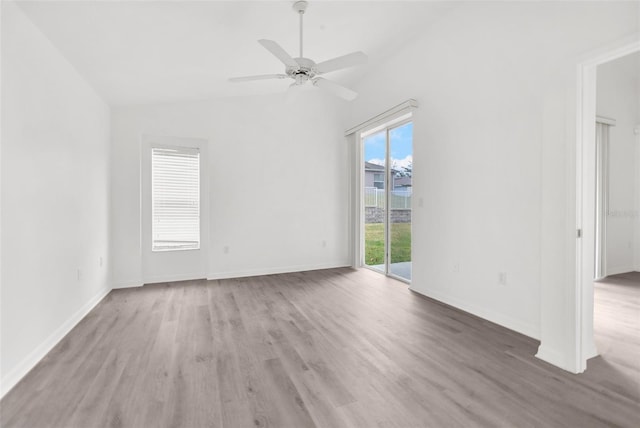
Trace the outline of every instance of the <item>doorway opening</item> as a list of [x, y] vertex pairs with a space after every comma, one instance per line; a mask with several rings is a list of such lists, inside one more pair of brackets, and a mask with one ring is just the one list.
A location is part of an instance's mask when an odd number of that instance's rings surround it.
[[638, 214], [640, 205], [640, 84], [640, 51], [599, 65], [596, 70], [595, 168], [596, 172], [595, 218], [594, 303], [594, 342], [599, 355], [609, 364], [617, 366], [621, 372], [632, 369], [640, 373], [640, 367], [635, 350], [640, 346], [638, 335], [640, 306], [640, 235], [640, 218]]
[[363, 255], [362, 265], [384, 274], [409, 283], [412, 275], [411, 234], [412, 207], [413, 145], [413, 123], [409, 115], [361, 133], [361, 149], [363, 162], [361, 166], [361, 199], [363, 203], [363, 212], [361, 228]]
[[[631, 298], [628, 293], [638, 293], [640, 282], [635, 289], [629, 286], [637, 281], [640, 264], [640, 127], [638, 70], [640, 70], [640, 39], [628, 38], [605, 50], [600, 51], [578, 66], [578, 128], [576, 154], [576, 201], [578, 237], [576, 247], [576, 325], [575, 372], [580, 373], [586, 369], [588, 360], [599, 355], [609, 364], [614, 352], [626, 353], [640, 344], [636, 333], [622, 339], [624, 327], [638, 328], [629, 317], [622, 318], [630, 302], [637, 302], [637, 297]], [[611, 74], [611, 67], [624, 63], [621, 73], [615, 72], [606, 80], [607, 73]], [[609, 280], [625, 283], [614, 292]], [[630, 86], [620, 87], [623, 81], [630, 81]], [[608, 87], [601, 86], [608, 80]]]

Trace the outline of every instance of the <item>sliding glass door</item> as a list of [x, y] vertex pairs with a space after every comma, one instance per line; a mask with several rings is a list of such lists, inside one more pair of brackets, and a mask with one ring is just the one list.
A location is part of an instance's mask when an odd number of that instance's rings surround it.
[[364, 207], [362, 230], [364, 255], [362, 264], [372, 269], [407, 281], [411, 281], [411, 208], [413, 167], [412, 162], [412, 143], [413, 123], [407, 120], [362, 134], [363, 162], [362, 198]]
[[386, 129], [363, 138], [364, 162], [363, 198], [364, 202], [364, 264], [368, 267], [386, 274], [386, 258], [387, 251], [386, 240], [387, 236], [386, 229], [387, 218], [386, 211], [386, 203], [387, 171], [386, 166], [387, 150]]

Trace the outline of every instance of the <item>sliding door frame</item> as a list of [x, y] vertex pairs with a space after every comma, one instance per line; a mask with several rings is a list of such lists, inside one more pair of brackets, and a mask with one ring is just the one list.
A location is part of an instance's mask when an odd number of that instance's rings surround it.
[[[359, 241], [358, 245], [360, 249], [358, 267], [363, 267], [385, 275], [400, 281], [410, 284], [411, 280], [391, 273], [391, 263], [390, 259], [391, 253], [391, 206], [390, 208], [391, 196], [390, 181], [391, 175], [391, 148], [390, 135], [391, 131], [414, 121], [412, 112], [408, 112], [358, 133], [357, 137], [358, 153], [357, 159], [359, 172], [358, 191], [360, 204], [360, 213], [357, 228], [359, 230], [358, 237]], [[384, 230], [384, 271], [381, 272], [368, 266], [365, 262], [364, 258], [365, 248], [365, 237], [364, 228], [365, 222], [364, 191], [364, 139], [369, 136], [384, 130], [385, 136], [385, 162], [384, 183], [385, 217]]]
[[369, 132], [374, 127], [397, 120], [401, 117], [405, 116], [414, 118], [414, 112], [419, 106], [418, 102], [414, 99], [407, 100], [348, 129], [344, 133], [345, 141], [349, 146], [351, 175], [349, 215], [351, 260], [353, 269], [361, 268], [364, 264], [364, 252], [361, 226], [364, 222], [364, 199], [362, 193], [362, 186], [364, 175], [362, 166], [364, 161], [362, 135]]

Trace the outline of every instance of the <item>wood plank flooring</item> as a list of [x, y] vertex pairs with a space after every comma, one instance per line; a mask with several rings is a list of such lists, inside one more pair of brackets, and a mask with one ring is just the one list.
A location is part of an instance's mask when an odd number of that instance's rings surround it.
[[[355, 271], [347, 268], [229, 280], [184, 282], [113, 291], [0, 402], [1, 427], [457, 427], [490, 426], [519, 427], [546, 426], [561, 427], [640, 426], [640, 392], [636, 368], [625, 359], [613, 362], [606, 354], [590, 361], [587, 373], [574, 376], [534, 358], [539, 342], [408, 291], [406, 285], [367, 270]], [[626, 339], [638, 346], [638, 336]]]
[[596, 346], [603, 359], [620, 370], [627, 371], [634, 375], [640, 390], [640, 272], [631, 272], [622, 274], [610, 276], [594, 283], [594, 333]]

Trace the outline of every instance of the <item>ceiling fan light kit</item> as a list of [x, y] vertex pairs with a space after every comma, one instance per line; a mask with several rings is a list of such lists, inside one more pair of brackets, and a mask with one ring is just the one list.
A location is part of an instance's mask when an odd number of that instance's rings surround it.
[[362, 52], [355, 52], [325, 61], [317, 64], [312, 60], [303, 56], [303, 17], [308, 5], [308, 1], [296, 1], [293, 5], [293, 10], [300, 16], [300, 52], [299, 57], [293, 58], [275, 41], [263, 39], [257, 41], [285, 65], [285, 73], [240, 77], [228, 79], [232, 82], [241, 82], [259, 80], [292, 78], [293, 82], [290, 87], [306, 85], [309, 81], [314, 85], [346, 100], [351, 101], [357, 97], [357, 93], [336, 83], [318, 76], [326, 73], [366, 63], [368, 57]]

